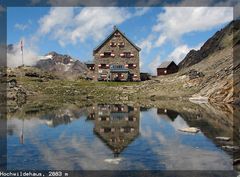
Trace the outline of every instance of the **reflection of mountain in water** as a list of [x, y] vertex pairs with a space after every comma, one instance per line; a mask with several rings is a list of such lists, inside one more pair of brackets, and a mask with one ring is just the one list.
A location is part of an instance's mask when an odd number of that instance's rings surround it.
[[46, 124], [50, 127], [57, 127], [58, 125], [67, 124], [71, 123], [73, 119], [76, 119], [71, 114], [67, 112], [68, 113], [60, 114], [49, 114], [42, 117], [40, 117], [40, 119], [44, 119]]
[[[138, 136], [139, 132], [139, 108], [135, 108], [125, 105], [99, 105], [94, 109], [95, 111], [94, 124], [95, 124], [94, 131], [97, 136], [106, 143], [109, 148], [113, 151], [115, 156], [119, 156], [117, 155], [122, 152], [124, 148], [125, 148]], [[93, 116], [92, 112], [90, 115]]]
[[57, 127], [57, 126], [65, 124], [65, 125], [70, 123], [75, 120], [78, 119], [84, 114], [85, 110], [84, 108], [80, 108], [76, 109], [77, 108], [73, 108], [69, 107], [71, 108], [61, 109], [57, 110], [43, 114], [41, 114], [39, 115], [39, 119], [44, 121], [44, 123], [50, 127]]

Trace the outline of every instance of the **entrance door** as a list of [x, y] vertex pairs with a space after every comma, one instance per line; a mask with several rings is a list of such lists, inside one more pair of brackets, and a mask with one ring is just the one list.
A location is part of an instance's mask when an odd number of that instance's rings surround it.
[[130, 73], [129, 74], [129, 80], [132, 81], [133, 81], [134, 74]]
[[120, 81], [121, 81], [122, 77], [122, 75], [123, 74], [119, 73], [118, 74], [117, 80]]

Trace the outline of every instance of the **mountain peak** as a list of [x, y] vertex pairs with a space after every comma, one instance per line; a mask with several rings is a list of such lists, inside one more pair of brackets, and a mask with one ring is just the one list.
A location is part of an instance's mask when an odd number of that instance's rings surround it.
[[57, 74], [64, 75], [69, 77], [75, 75], [83, 75], [88, 72], [88, 69], [86, 65], [80, 61], [78, 60], [74, 60], [71, 56], [67, 55], [60, 54], [54, 51], [52, 51], [48, 53], [44, 56], [52, 56], [47, 58], [49, 59], [41, 60], [39, 60], [36, 65], [36, 67], [41, 69], [44, 70], [53, 72]]

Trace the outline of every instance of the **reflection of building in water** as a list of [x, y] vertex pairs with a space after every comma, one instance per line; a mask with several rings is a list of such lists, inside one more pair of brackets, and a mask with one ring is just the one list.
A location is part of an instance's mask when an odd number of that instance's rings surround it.
[[152, 108], [140, 107], [140, 112], [146, 112], [150, 110]]
[[157, 110], [157, 114], [161, 116], [161, 118], [163, 118], [167, 120], [171, 119], [169, 120], [173, 121], [177, 118], [178, 114], [178, 112], [168, 109], [166, 109], [158, 108]]
[[122, 152], [125, 147], [126, 147], [138, 136], [139, 132], [139, 108], [135, 108], [125, 105], [97, 105], [99, 106], [95, 108], [95, 124], [94, 131], [99, 138], [105, 142], [108, 146], [114, 153], [115, 156], [119, 156], [117, 155]]
[[92, 107], [91, 108], [87, 110], [87, 119], [85, 120], [94, 120], [95, 118], [95, 111], [96, 113], [95, 109], [98, 109], [94, 106]]

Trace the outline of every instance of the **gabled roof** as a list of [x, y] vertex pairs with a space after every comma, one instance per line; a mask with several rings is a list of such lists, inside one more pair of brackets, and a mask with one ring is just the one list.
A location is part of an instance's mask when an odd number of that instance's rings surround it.
[[174, 61], [165, 61], [157, 68], [168, 68], [166, 67], [170, 66], [170, 64], [174, 63], [176, 65]]
[[113, 35], [114, 35], [115, 32], [119, 32], [124, 38], [126, 38], [129, 43], [130, 43], [139, 51], [142, 49], [140, 48], [134, 44], [131, 40], [126, 37], [124, 33], [120, 31], [117, 27], [114, 27], [114, 29], [112, 33], [101, 43], [95, 48], [94, 47], [93, 53], [95, 53], [99, 48], [103, 46], [106, 41]]

